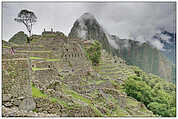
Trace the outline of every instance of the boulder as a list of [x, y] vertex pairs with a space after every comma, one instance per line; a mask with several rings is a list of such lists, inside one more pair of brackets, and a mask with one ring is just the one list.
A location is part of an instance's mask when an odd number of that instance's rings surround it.
[[21, 100], [15, 99], [13, 102], [13, 103], [15, 106], [19, 106], [21, 102]]
[[26, 97], [21, 96], [21, 97], [16, 98], [19, 100], [25, 99], [24, 98]]
[[11, 102], [7, 102], [3, 104], [5, 105], [3, 106], [7, 107], [11, 107], [13, 104]]
[[2, 100], [3, 102], [10, 101], [12, 96], [11, 94], [3, 94], [2, 96]]
[[34, 98], [26, 98], [20, 103], [19, 108], [20, 110], [31, 111], [35, 109], [36, 108], [36, 104], [33, 99]]

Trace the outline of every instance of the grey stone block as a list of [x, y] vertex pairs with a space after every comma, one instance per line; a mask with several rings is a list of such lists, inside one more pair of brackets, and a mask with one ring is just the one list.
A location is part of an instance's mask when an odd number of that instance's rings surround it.
[[20, 103], [19, 108], [21, 110], [31, 111], [34, 110], [36, 108], [36, 104], [33, 99], [34, 98], [26, 98]]

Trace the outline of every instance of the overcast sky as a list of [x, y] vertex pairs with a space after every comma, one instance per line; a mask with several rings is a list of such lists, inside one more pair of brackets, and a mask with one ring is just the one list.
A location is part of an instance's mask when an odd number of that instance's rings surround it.
[[156, 32], [161, 28], [165, 27], [164, 28], [171, 32], [175, 32], [175, 25], [176, 17], [175, 19], [176, 11], [176, 4], [172, 2], [173, 3], [153, 3], [149, 2], [145, 3], [137, 2], [125, 2], [103, 3], [91, 3], [83, 2], [81, 3], [77, 2], [73, 3], [67, 2], [68, 3], [62, 2], [58, 2], [54, 3], [50, 2], [9, 2], [4, 2], [2, 6], [3, 13], [2, 18], [3, 22], [2, 26], [3, 34], [3, 40], [9, 40], [13, 35], [19, 31], [24, 31], [27, 33], [24, 25], [16, 22], [13, 20], [22, 9], [26, 9], [30, 10], [34, 12], [38, 18], [38, 22], [34, 25], [32, 30], [33, 34], [41, 34], [44, 28], [49, 31], [51, 27], [56, 31], [60, 31], [68, 35], [76, 19], [80, 17], [84, 12], [89, 12], [95, 16], [98, 21], [108, 33], [117, 35], [121, 38], [126, 38], [135, 37], [139, 40], [140, 39], [148, 39]]

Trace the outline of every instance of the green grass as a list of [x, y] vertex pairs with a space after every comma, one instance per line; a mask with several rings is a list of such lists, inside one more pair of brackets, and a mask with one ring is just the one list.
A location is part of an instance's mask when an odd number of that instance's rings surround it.
[[31, 60], [35, 60], [39, 59], [39, 60], [52, 61], [61, 61], [58, 59], [51, 59], [38, 57], [30, 57]]
[[4, 48], [10, 48], [12, 47], [6, 46], [1, 46]]
[[128, 113], [126, 112], [118, 106], [117, 105], [117, 109], [112, 112], [113, 117], [114, 116], [118, 116], [117, 117], [119, 116], [120, 117], [128, 117]]
[[45, 58], [35, 57], [30, 57], [31, 60], [39, 59], [43, 59]]
[[96, 98], [98, 95], [99, 91], [97, 90], [92, 91], [89, 95], [93, 98]]
[[104, 79], [111, 79], [110, 76], [106, 75], [105, 75], [100, 76]]
[[72, 91], [74, 90], [65, 89], [64, 92], [68, 94], [77, 99], [79, 99], [84, 102], [90, 104], [88, 103], [92, 103], [91, 102], [89, 99], [85, 98], [77, 93], [78, 92]]
[[51, 102], [55, 102], [59, 103], [59, 104], [64, 106], [64, 107], [68, 108], [68, 105], [63, 101], [56, 98], [50, 97], [47, 95], [42, 93], [39, 89], [32, 85], [31, 84], [32, 90], [32, 96], [35, 97], [47, 99], [48, 98]]
[[138, 106], [138, 102], [137, 102], [132, 99], [128, 98], [127, 101], [127, 105], [131, 106], [136, 107]]
[[37, 88], [32, 85], [31, 88], [32, 86], [32, 96], [35, 97], [42, 98], [46, 98], [49, 97], [45, 94], [44, 94]]
[[68, 105], [63, 101], [56, 98], [51, 97], [48, 99], [52, 102], [56, 102], [60, 104], [61, 105], [62, 105], [66, 108], [68, 108]]
[[116, 86], [120, 84], [114, 80], [109, 80], [112, 84], [112, 85]]
[[50, 98], [50, 101], [53, 102], [57, 102], [59, 100], [55, 98]]
[[118, 102], [119, 101], [115, 99], [112, 95], [108, 95], [109, 100], [113, 103], [117, 104]]
[[85, 98], [76, 92], [75, 91], [64, 88], [63, 89], [64, 93], [71, 95], [72, 97], [83, 102], [87, 104], [95, 111], [98, 116], [105, 116], [92, 104], [91, 100], [90, 100], [86, 98]]
[[85, 76], [84, 78], [82, 78], [83, 81], [87, 81], [86, 80]]
[[32, 70], [34, 71], [43, 70], [47, 70], [51, 68], [40, 68], [32, 67]]

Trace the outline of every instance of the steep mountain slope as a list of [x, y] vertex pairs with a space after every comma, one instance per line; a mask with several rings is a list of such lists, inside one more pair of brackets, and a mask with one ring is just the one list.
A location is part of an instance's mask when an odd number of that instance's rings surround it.
[[112, 38], [117, 45], [118, 47], [118, 49], [113, 49], [113, 53], [114, 55], [122, 57], [123, 59], [127, 61], [128, 64], [137, 66], [144, 70], [146, 72], [152, 73], [158, 75], [166, 80], [171, 82], [175, 82], [175, 75], [172, 75], [172, 73], [176, 70], [172, 70], [174, 69], [174, 65], [168, 60], [166, 56], [164, 56], [162, 52], [161, 52], [157, 49], [151, 46], [151, 45], [149, 42], [141, 44], [140, 42], [131, 40], [124, 39], [120, 39], [116, 36], [113, 35]]
[[75, 38], [85, 40], [95, 40], [97, 39], [102, 44], [103, 48], [107, 50], [109, 53], [111, 50], [111, 48], [109, 44], [108, 46], [109, 42], [107, 39], [107, 36], [103, 29], [92, 14], [88, 13], [84, 13], [80, 18], [76, 20], [71, 30], [71, 31], [68, 36], [70, 37], [68, 38]]
[[168, 81], [176, 82], [175, 81], [175, 75], [171, 75], [176, 72], [175, 71], [173, 67], [173, 66], [161, 52], [155, 48], [149, 43], [148, 42], [143, 44], [140, 43], [136, 41], [125, 39], [120, 39], [119, 37], [106, 33], [103, 28], [102, 28], [94, 17], [94, 16], [89, 13], [85, 13], [77, 20], [76, 21], [73, 26], [69, 35], [70, 38], [79, 38], [85, 40], [98, 40], [102, 45], [104, 49], [109, 52], [124, 59], [129, 64], [138, 66], [145, 71], [149, 73], [152, 73], [158, 75]]
[[12, 39], [11, 37], [9, 41], [10, 42], [18, 44], [24, 44], [27, 40], [27, 35], [22, 31], [21, 31], [17, 33], [13, 36], [12, 35]]
[[163, 30], [162, 29], [161, 33], [158, 33], [153, 36], [153, 38], [157, 39], [158, 40], [163, 44], [163, 49], [165, 49], [161, 52], [163, 52], [165, 56], [167, 56], [170, 61], [174, 64], [176, 63], [176, 54], [175, 56], [176, 52], [176, 34], [168, 32], [169, 31]]

